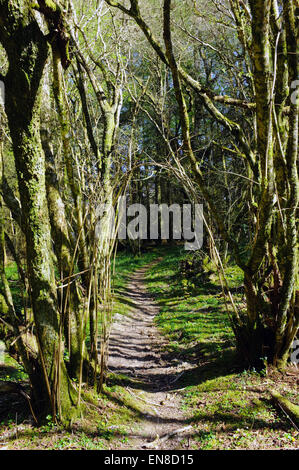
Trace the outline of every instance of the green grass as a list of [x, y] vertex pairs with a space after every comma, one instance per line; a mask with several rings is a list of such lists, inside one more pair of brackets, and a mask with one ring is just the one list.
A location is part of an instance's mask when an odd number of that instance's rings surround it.
[[[241, 370], [235, 360], [234, 351], [234, 339], [218, 279], [213, 271], [207, 276], [187, 276], [180, 270], [180, 262], [189, 256], [181, 246], [167, 248], [161, 248], [148, 251], [137, 257], [124, 251], [117, 254], [113, 282], [113, 288], [115, 293], [114, 312], [126, 315], [133, 313], [130, 301], [126, 296], [126, 284], [134, 271], [150, 263], [159, 257], [163, 257], [162, 261], [150, 267], [147, 274], [147, 285], [160, 308], [155, 323], [168, 340], [167, 350], [179, 361], [189, 361], [195, 366], [183, 375], [175, 384], [181, 395], [187, 421], [192, 424], [194, 431], [190, 443], [190, 449], [286, 449], [298, 447], [298, 433], [285, 415], [272, 404], [269, 391], [273, 387], [293, 402], [298, 403], [296, 378], [282, 376], [266, 370], [260, 372]], [[91, 408], [87, 414], [75, 427], [72, 432], [56, 427], [45, 426], [39, 429], [28, 427], [10, 442], [9, 447], [17, 449], [29, 448], [34, 449], [105, 449], [128, 445], [130, 435], [139, 424], [146, 405], [133, 397], [126, 389], [127, 384], [132, 386], [132, 379], [125, 376], [110, 374], [102, 395], [89, 397], [97, 409]], [[227, 279], [237, 301], [241, 300], [238, 288], [242, 282], [242, 274], [236, 266], [230, 264], [226, 269]], [[7, 364], [7, 369], [0, 370], [0, 379], [5, 380], [7, 371], [11, 380], [21, 380], [23, 371], [14, 364]], [[0, 431], [15, 427], [15, 420], [13, 416], [0, 426]], [[16, 280], [16, 272], [13, 266], [9, 266], [9, 278]], [[85, 399], [91, 393], [85, 390]]]
[[[13, 299], [15, 308], [17, 312], [22, 312], [24, 309], [24, 301], [22, 296], [21, 285], [22, 285], [19, 279], [17, 267], [16, 263], [11, 261], [6, 265], [5, 270], [6, 276], [8, 280]], [[0, 285], [2, 289], [2, 282], [0, 279]]]
[[[17, 434], [14, 432], [11, 438], [7, 439], [6, 445], [11, 449], [17, 450], [30, 449], [43, 450], [41, 449], [67, 450], [71, 449], [78, 450], [82, 449], [87, 450], [103, 450], [126, 444], [128, 440], [128, 434], [135, 431], [141, 412], [140, 402], [135, 401], [129, 393], [122, 387], [116, 385], [111, 387], [105, 386], [103, 394], [97, 395], [93, 392], [85, 390], [83, 392], [82, 398], [92, 404], [92, 408], [88, 405], [83, 418], [74, 423], [71, 430], [53, 424], [52, 420], [40, 427], [24, 424]], [[0, 435], [16, 429], [16, 416], [10, 418], [0, 423]]]
[[[180, 261], [186, 257], [186, 253], [182, 247], [177, 247], [165, 254], [164, 259], [157, 265], [153, 265], [148, 272], [147, 281], [149, 290], [157, 299], [160, 308], [160, 312], [156, 320], [157, 325], [170, 341], [169, 348], [175, 351], [184, 352], [191, 355], [195, 345], [202, 348], [202, 352], [208, 355], [220, 352], [234, 344], [234, 340], [220, 285], [215, 276], [214, 283], [209, 279], [204, 282], [200, 280], [184, 278], [179, 269]], [[233, 288], [239, 283], [240, 271], [232, 266], [228, 271], [228, 279]]]
[[[24, 303], [20, 287], [21, 287], [18, 274], [17, 266], [15, 262], [10, 262], [6, 265], [5, 270], [6, 276], [8, 280], [12, 295], [14, 303], [15, 308], [17, 312], [23, 312], [24, 308]], [[0, 380], [22, 381], [27, 379], [27, 375], [24, 371], [23, 367], [7, 354], [4, 354], [4, 364], [0, 364]], [[0, 287], [2, 287], [2, 282], [0, 279]]]
[[186, 409], [192, 412], [192, 423], [197, 432], [197, 438], [198, 444], [194, 447], [202, 449], [257, 449], [295, 447], [299, 437], [298, 433], [290, 424], [287, 418], [272, 405], [268, 391], [271, 386], [280, 386], [285, 390], [287, 384], [280, 384], [270, 376], [266, 380], [256, 373], [246, 371], [242, 373], [216, 377], [212, 379], [204, 381], [196, 387], [187, 387], [184, 396], [184, 405]]
[[[187, 277], [180, 268], [180, 262], [191, 256], [180, 247], [176, 247], [164, 253], [164, 259], [149, 269], [147, 277], [148, 288], [156, 298], [161, 310], [156, 318], [156, 324], [169, 341], [167, 349], [181, 360], [188, 360], [194, 363], [194, 369], [187, 371], [176, 385], [180, 390], [183, 386], [183, 406], [195, 431], [192, 442], [192, 449], [266, 449], [295, 448], [298, 443], [299, 434], [282, 412], [273, 407], [269, 392], [270, 388], [274, 387], [290, 398], [294, 403], [298, 402], [295, 379], [288, 381], [282, 376], [265, 372], [241, 371], [234, 355], [234, 338], [218, 278], [212, 270], [207, 277], [200, 275]], [[236, 302], [241, 301], [240, 287], [242, 283], [242, 273], [238, 267], [230, 265], [226, 267], [226, 275], [229, 286], [233, 291]]]
[[[109, 374], [109, 386], [105, 385], [103, 395], [96, 395], [94, 391], [84, 391], [83, 396], [86, 400], [92, 402], [94, 407], [90, 408], [85, 416], [75, 425], [74, 429], [70, 432], [58, 426], [54, 426], [52, 422], [39, 428], [35, 428], [29, 425], [25, 426], [24, 430], [18, 432], [18, 436], [10, 440], [9, 448], [18, 449], [84, 449], [97, 450], [106, 449], [113, 445], [113, 441], [125, 446], [128, 439], [128, 430], [134, 431], [144, 410], [144, 404], [133, 397], [125, 388], [128, 383], [132, 384], [132, 380], [124, 376]], [[113, 280], [113, 289], [115, 293], [114, 312], [125, 314], [130, 312], [130, 304], [126, 303], [125, 288], [131, 274], [137, 269], [153, 261], [160, 255], [160, 251], [155, 249], [144, 253], [140, 256], [136, 256], [124, 251], [119, 252], [116, 258]], [[0, 365], [0, 380], [20, 381], [24, 382], [27, 378], [22, 367], [9, 357], [5, 355], [5, 364]], [[17, 269], [15, 263], [11, 263], [7, 266], [6, 273], [15, 296], [19, 296], [18, 279]], [[16, 416], [8, 411], [0, 423], [0, 434], [16, 427]], [[20, 402], [17, 408], [24, 407], [24, 403]]]
[[129, 277], [133, 272], [142, 267], [150, 263], [160, 256], [165, 251], [160, 248], [153, 248], [150, 250], [145, 251], [140, 255], [135, 255], [127, 251], [119, 251], [115, 259], [115, 269], [113, 275], [113, 285], [115, 289], [120, 288], [125, 286], [128, 281]]
[[129, 280], [131, 274], [138, 269], [150, 263], [160, 256], [163, 251], [158, 248], [154, 248], [144, 252], [139, 256], [133, 254], [127, 251], [119, 251], [116, 257], [113, 272], [113, 276], [112, 289], [114, 294], [113, 311], [115, 313], [126, 315], [130, 314], [132, 310], [132, 305], [126, 296], [126, 292], [125, 288]]

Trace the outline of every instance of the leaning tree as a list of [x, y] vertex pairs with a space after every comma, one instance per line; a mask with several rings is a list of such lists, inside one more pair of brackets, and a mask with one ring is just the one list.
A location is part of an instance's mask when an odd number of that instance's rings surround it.
[[[194, 178], [223, 240], [228, 244], [236, 262], [243, 271], [247, 311], [235, 312], [233, 326], [237, 341], [238, 350], [249, 366], [258, 364], [266, 357], [268, 361], [278, 367], [285, 367], [292, 343], [297, 332], [299, 319], [297, 281], [298, 277], [297, 262], [298, 258], [296, 216], [298, 201], [298, 177], [296, 164], [298, 152], [298, 115], [299, 105], [298, 82], [299, 52], [298, 6], [294, 0], [260, 0], [216, 2], [190, 1], [187, 24], [191, 26], [195, 16], [205, 19], [205, 10], [212, 8], [209, 19], [236, 31], [238, 48], [235, 52], [243, 73], [247, 78], [246, 88], [250, 90], [251, 102], [238, 94], [238, 88], [229, 96], [213, 90], [213, 83], [203, 83], [204, 70], [190, 67], [190, 61], [184, 65], [184, 57], [177, 58], [179, 47], [173, 29], [180, 20], [180, 14], [174, 14], [185, 6], [167, 0], [163, 1], [163, 12], [155, 18], [152, 25], [147, 17], [147, 3], [140, 0], [121, 1], [105, 0], [112, 7], [117, 8], [135, 21], [160, 59], [171, 71], [180, 120], [184, 154], [189, 158]], [[246, 163], [243, 174], [251, 183], [247, 196], [250, 209], [246, 215], [243, 239], [236, 240], [233, 231], [226, 223], [209, 189], [206, 176], [196, 156], [190, 130], [191, 115], [187, 99], [191, 91], [197, 99], [197, 106], [205, 109], [224, 132], [229, 132], [231, 139], [230, 150], [232, 156], [241, 157]], [[178, 27], [203, 47], [217, 52], [215, 45], [205, 42], [204, 31], [198, 28], [197, 36], [187, 29], [185, 21]], [[246, 127], [236, 120], [232, 111], [236, 106], [250, 114], [251, 130], [247, 132]], [[228, 74], [231, 67], [226, 60], [225, 69]], [[153, 1], [153, 6], [159, 9], [159, 4]]]

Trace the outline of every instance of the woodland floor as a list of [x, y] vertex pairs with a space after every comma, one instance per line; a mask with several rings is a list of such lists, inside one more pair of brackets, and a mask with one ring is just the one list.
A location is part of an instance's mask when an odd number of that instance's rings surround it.
[[[87, 387], [83, 388], [83, 400], [90, 405], [84, 415], [69, 430], [52, 424], [52, 420], [39, 428], [34, 425], [26, 399], [17, 393], [1, 393], [1, 383], [14, 382], [29, 390], [27, 377], [21, 366], [8, 358], [0, 366], [0, 449], [46, 449], [61, 450], [82, 449], [86, 450], [147, 449], [209, 450], [220, 449], [297, 449], [299, 445], [299, 430], [282, 411], [273, 406], [269, 390], [274, 388], [294, 403], [299, 404], [298, 387], [298, 369], [290, 367], [283, 375], [266, 367], [264, 371], [244, 370], [236, 362], [233, 338], [221, 290], [215, 277], [189, 279], [181, 272], [180, 264], [186, 257], [184, 250], [178, 247], [164, 249], [150, 250], [138, 258], [124, 252], [118, 255], [114, 276], [115, 284], [114, 320], [111, 332], [107, 380], [102, 393], [98, 395]], [[242, 302], [241, 277], [235, 266], [228, 266], [226, 272], [231, 288], [235, 290], [236, 299]], [[17, 293], [16, 272], [9, 277]]]

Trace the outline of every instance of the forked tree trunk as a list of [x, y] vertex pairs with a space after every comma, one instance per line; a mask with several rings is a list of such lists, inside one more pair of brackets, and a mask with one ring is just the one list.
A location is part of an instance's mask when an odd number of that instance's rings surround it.
[[5, 106], [13, 147], [22, 212], [22, 223], [26, 239], [26, 252], [31, 300], [38, 343], [38, 359], [35, 369], [28, 371], [33, 390], [36, 406], [41, 414], [49, 413], [60, 417], [64, 421], [71, 419], [74, 409], [75, 392], [69, 380], [63, 358], [63, 343], [59, 333], [59, 318], [51, 236], [46, 194], [45, 177], [45, 160], [40, 139], [40, 108], [41, 86], [44, 68], [49, 55], [47, 42], [34, 17], [28, 2], [16, 0], [12, 1], [0, 0], [0, 19], [1, 25], [0, 40], [8, 55], [9, 68], [5, 78], [6, 91]]

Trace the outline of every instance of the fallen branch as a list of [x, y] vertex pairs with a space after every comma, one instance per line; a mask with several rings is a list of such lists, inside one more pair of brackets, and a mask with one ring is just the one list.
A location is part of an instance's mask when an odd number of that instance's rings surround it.
[[193, 429], [192, 425], [177, 429], [161, 437], [158, 434], [155, 440], [147, 444], [143, 445], [143, 448], [150, 448], [155, 446], [167, 440], [172, 437], [190, 430]]
[[270, 393], [272, 397], [274, 402], [280, 407], [297, 430], [299, 431], [298, 427], [299, 423], [299, 406], [292, 403], [287, 399], [274, 390], [270, 390]]

